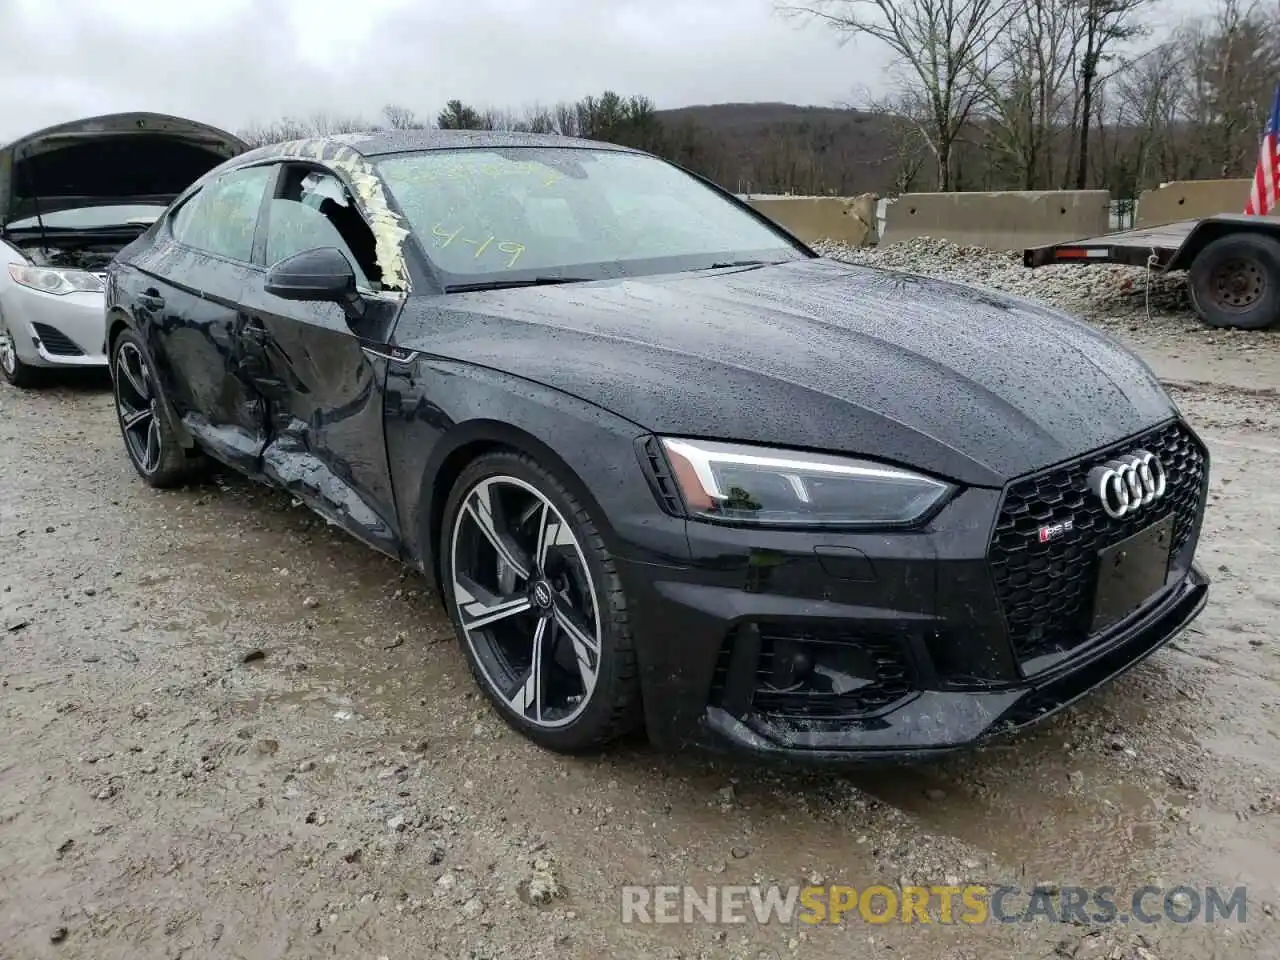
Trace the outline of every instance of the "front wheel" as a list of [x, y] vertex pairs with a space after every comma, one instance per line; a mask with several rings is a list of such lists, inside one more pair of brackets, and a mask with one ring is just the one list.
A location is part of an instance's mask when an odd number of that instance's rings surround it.
[[8, 383], [18, 388], [27, 388], [38, 386], [40, 382], [40, 370], [22, 362], [17, 353], [16, 342], [3, 317], [0, 317], [0, 372]]
[[609, 553], [588, 511], [551, 473], [526, 455], [502, 452], [483, 455], [463, 470], [446, 503], [441, 539], [442, 583], [446, 605], [475, 678], [506, 722], [535, 743], [561, 753], [575, 753], [598, 747], [627, 733], [639, 723], [641, 713], [638, 677], [624, 594]]
[[1188, 287], [1194, 307], [1203, 321], [1214, 327], [1259, 330], [1275, 324], [1280, 318], [1280, 241], [1262, 234], [1241, 233], [1222, 237], [1209, 243], [1192, 261], [1188, 276]]

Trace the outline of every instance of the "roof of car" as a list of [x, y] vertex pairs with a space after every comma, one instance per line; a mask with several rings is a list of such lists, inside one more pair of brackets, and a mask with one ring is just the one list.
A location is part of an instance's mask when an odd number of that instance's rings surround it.
[[[366, 157], [408, 152], [465, 148], [560, 147], [585, 148], [623, 152], [636, 152], [627, 147], [600, 141], [550, 134], [534, 134], [493, 131], [424, 129], [420, 130], [397, 130], [342, 134], [288, 141], [289, 153], [321, 156], [330, 149], [345, 148]], [[240, 162], [280, 154], [285, 144], [269, 144], [250, 151], [236, 159]]]

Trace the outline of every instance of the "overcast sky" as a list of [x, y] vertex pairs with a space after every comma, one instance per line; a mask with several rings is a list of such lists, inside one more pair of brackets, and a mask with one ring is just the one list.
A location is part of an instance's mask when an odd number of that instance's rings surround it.
[[[287, 115], [306, 116], [318, 111], [374, 117], [383, 103], [396, 102], [432, 118], [446, 99], [457, 98], [482, 106], [520, 106], [569, 100], [607, 89], [647, 95], [661, 107], [728, 101], [780, 101], [824, 105], [845, 102], [882, 83], [888, 59], [872, 41], [840, 47], [829, 29], [782, 19], [769, 0], [350, 0], [0, 0], [0, 142], [65, 119], [126, 110], [149, 110], [191, 117], [234, 130]], [[1155, 0], [1165, 22], [1197, 7], [1197, 0]]]

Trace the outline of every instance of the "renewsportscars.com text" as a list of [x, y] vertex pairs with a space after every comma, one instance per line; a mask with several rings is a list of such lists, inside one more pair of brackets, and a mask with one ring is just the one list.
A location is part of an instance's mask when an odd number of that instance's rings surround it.
[[728, 923], [831, 924], [862, 922], [873, 924], [986, 924], [990, 923], [1077, 922], [1084, 924], [1125, 924], [1246, 922], [1247, 892], [1244, 887], [1143, 886], [1124, 894], [1114, 887], [1050, 886], [1027, 888], [971, 884], [892, 887], [878, 884], [865, 887], [833, 884], [820, 886], [711, 885], [702, 887], [672, 885], [626, 886], [620, 891], [623, 923], [658, 924]]

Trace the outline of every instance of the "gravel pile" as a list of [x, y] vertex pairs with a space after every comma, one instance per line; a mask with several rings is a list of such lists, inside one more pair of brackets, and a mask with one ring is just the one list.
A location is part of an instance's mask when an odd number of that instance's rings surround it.
[[[823, 255], [853, 263], [910, 272], [981, 285], [1047, 303], [1092, 320], [1128, 321], [1147, 314], [1147, 277], [1145, 269], [1114, 265], [1052, 266], [1031, 270], [1022, 265], [1021, 253], [958, 245], [946, 240], [919, 238], [882, 247], [853, 248], [837, 242], [823, 241], [812, 246]], [[1185, 314], [1191, 310], [1183, 274], [1150, 274], [1150, 312], [1154, 315]]]

